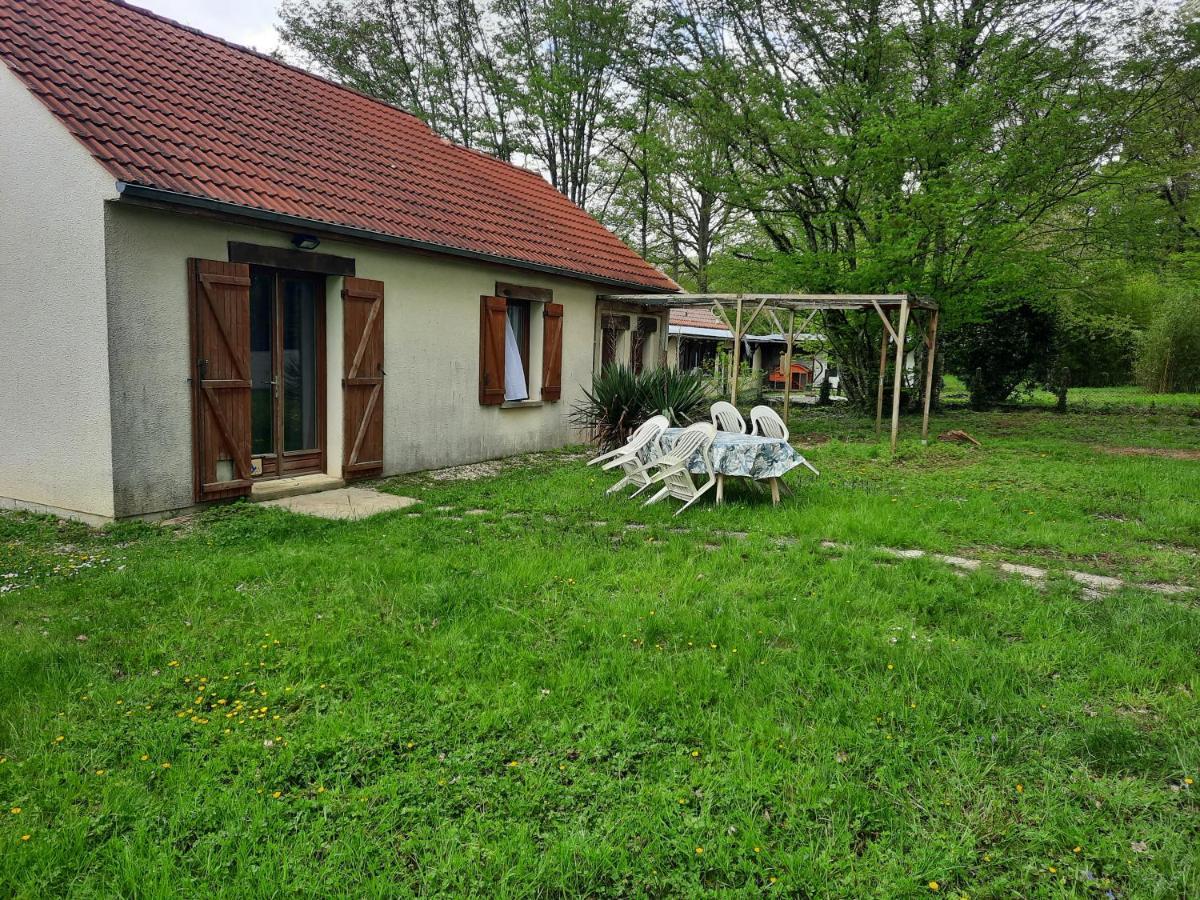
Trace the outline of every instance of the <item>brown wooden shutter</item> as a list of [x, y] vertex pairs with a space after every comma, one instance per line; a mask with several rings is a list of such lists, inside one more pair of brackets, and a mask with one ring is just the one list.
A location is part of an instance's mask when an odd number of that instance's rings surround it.
[[561, 397], [563, 305], [554, 303], [546, 303], [544, 307], [543, 320], [544, 327], [543, 340], [543, 366], [541, 396], [545, 401], [558, 401]]
[[194, 498], [198, 502], [241, 496], [250, 492], [251, 428], [250, 333], [249, 301], [250, 293], [249, 267], [245, 264], [189, 258], [188, 262], [190, 335], [192, 355], [192, 387]]
[[344, 407], [343, 476], [347, 480], [381, 475], [383, 468], [384, 420], [383, 411], [384, 363], [384, 287], [383, 282], [347, 276], [342, 293], [343, 305], [343, 403]]
[[479, 403], [483, 405], [501, 405], [505, 398], [505, 333], [507, 313], [507, 301], [502, 297], [485, 296], [481, 298]]

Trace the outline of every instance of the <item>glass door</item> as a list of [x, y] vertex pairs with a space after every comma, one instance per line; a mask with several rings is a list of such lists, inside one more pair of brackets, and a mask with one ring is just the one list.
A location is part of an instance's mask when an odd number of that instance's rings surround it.
[[274, 477], [324, 471], [324, 277], [253, 267], [251, 273], [250, 343], [251, 347], [252, 449], [253, 465], [256, 477]]

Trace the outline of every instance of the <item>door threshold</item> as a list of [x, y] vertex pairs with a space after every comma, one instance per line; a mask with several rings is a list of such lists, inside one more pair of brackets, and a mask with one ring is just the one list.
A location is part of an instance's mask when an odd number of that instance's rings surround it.
[[323, 473], [313, 473], [304, 475], [275, 478], [254, 483], [251, 490], [250, 498], [251, 502], [262, 502], [341, 488], [345, 486], [344, 478]]

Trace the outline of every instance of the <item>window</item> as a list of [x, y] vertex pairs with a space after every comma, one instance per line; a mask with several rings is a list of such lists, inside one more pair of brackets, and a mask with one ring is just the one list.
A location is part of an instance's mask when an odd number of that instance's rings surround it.
[[505, 402], [529, 400], [530, 318], [530, 300], [508, 300], [506, 312], [505, 359]]
[[548, 289], [496, 282], [496, 295], [481, 297], [480, 352], [480, 404], [485, 405], [527, 405], [542, 401], [553, 402], [561, 398], [563, 306], [553, 302], [553, 293]]

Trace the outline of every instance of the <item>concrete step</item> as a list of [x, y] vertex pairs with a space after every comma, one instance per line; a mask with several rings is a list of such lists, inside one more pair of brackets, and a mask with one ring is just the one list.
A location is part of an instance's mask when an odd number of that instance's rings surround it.
[[253, 485], [250, 497], [251, 502], [261, 502], [298, 496], [342, 488], [346, 484], [342, 478], [322, 473], [310, 474], [269, 480], [257, 482]]

